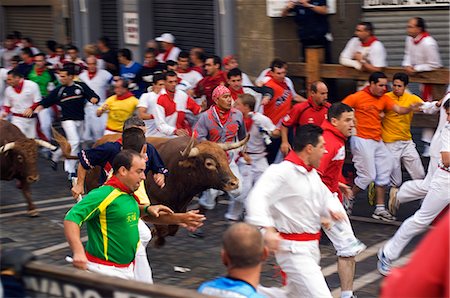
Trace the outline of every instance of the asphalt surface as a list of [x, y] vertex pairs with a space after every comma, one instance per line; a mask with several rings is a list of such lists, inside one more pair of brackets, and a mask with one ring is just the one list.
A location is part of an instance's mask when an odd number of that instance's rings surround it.
[[[48, 162], [40, 157], [38, 164], [41, 179], [32, 186], [33, 198], [40, 211], [40, 217], [30, 218], [26, 215], [25, 200], [13, 181], [0, 181], [0, 240], [2, 250], [18, 248], [30, 251], [37, 255], [39, 260], [45, 263], [68, 267], [72, 266], [63, 259], [72, 253], [66, 244], [63, 232], [63, 218], [74, 202], [70, 197], [69, 185], [61, 163], [57, 172], [52, 171]], [[208, 219], [204, 228], [207, 237], [200, 239], [190, 238], [186, 230], [181, 229], [175, 237], [168, 238], [165, 247], [158, 249], [150, 244], [147, 251], [153, 271], [154, 282], [158, 283], [193, 289], [197, 288], [203, 281], [225, 274], [225, 269], [220, 260], [220, 251], [221, 235], [228, 226], [223, 217], [227, 207], [227, 200], [220, 200], [215, 210], [208, 213]], [[373, 208], [367, 204], [366, 193], [359, 194], [354, 207], [352, 222], [355, 234], [369, 248], [358, 257], [355, 279], [355, 293], [360, 297], [377, 297], [383, 278], [376, 270], [376, 252], [383, 242], [393, 235], [403, 220], [411, 215], [419, 207], [419, 202], [413, 202], [401, 207], [397, 222], [388, 225], [370, 218]], [[321, 266], [334, 297], [339, 297], [340, 293], [335, 254], [331, 244], [326, 238], [321, 240]], [[281, 281], [274, 258], [272, 257], [264, 264], [261, 282], [264, 286], [281, 286]], [[402, 255], [404, 262], [422, 236], [418, 236], [408, 246]], [[183, 273], [173, 271], [175, 266], [187, 268], [191, 270]], [[87, 235], [83, 229], [82, 236]]]

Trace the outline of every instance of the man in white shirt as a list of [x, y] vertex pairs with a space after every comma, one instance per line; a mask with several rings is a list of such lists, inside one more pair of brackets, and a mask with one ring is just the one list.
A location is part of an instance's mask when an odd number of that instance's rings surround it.
[[178, 82], [178, 78], [175, 72], [169, 70], [165, 75], [165, 89], [162, 89], [157, 100], [154, 113], [156, 127], [160, 133], [167, 137], [186, 136], [191, 134], [192, 130], [186, 118], [186, 112], [189, 110], [195, 115], [199, 114], [202, 108], [188, 95], [184, 92], [176, 89]]
[[38, 85], [34, 82], [24, 79], [22, 74], [15, 70], [10, 70], [7, 75], [7, 80], [8, 86], [5, 91], [5, 97], [4, 106], [5, 110], [2, 114], [2, 118], [6, 117], [8, 113], [12, 113], [11, 123], [17, 126], [27, 138], [36, 138], [36, 116], [30, 118], [23, 113], [29, 108], [36, 106], [41, 99], [41, 94]]
[[[107, 92], [113, 77], [111, 73], [103, 69], [99, 69], [97, 66], [97, 60], [95, 56], [91, 56], [86, 59], [87, 69], [79, 75], [79, 79], [95, 92], [100, 97], [99, 105], [103, 104], [107, 97]], [[96, 113], [98, 106], [91, 103], [87, 102], [85, 106], [85, 125], [84, 129], [83, 140], [88, 141], [88, 140], [95, 141], [102, 137], [106, 126], [107, 114], [104, 114], [99, 117], [97, 117]]]
[[[345, 217], [341, 212], [337, 212], [339, 200], [333, 199], [333, 195], [322, 181], [316, 170], [325, 151], [322, 129], [317, 126], [309, 124], [300, 127], [296, 132], [293, 149], [281, 163], [271, 165], [260, 178], [249, 195], [246, 206], [247, 214], [246, 221], [250, 223], [263, 228], [264, 238], [269, 249], [275, 252], [276, 259], [281, 268], [287, 275], [287, 285], [282, 290], [286, 292], [286, 297], [332, 297], [319, 265], [320, 259], [319, 243], [321, 223], [327, 220], [331, 225], [336, 220], [341, 220]], [[263, 293], [270, 297], [277, 297], [267, 293]]]
[[[437, 42], [426, 30], [426, 24], [424, 19], [419, 17], [414, 17], [409, 20], [407, 26], [407, 35], [405, 42], [405, 51], [402, 65], [405, 69], [408, 75], [414, 75], [418, 72], [429, 71], [442, 67], [442, 65]], [[425, 143], [423, 156], [430, 157], [429, 146], [435, 130], [431, 128], [424, 128], [422, 131], [422, 136], [421, 140]], [[425, 101], [432, 101], [432, 84], [424, 84], [422, 90], [421, 98]]]
[[175, 44], [175, 38], [172, 34], [168, 33], [163, 33], [163, 34], [155, 39], [156, 41], [161, 42], [162, 48], [164, 49], [164, 53], [160, 53], [156, 58], [159, 62], [164, 63], [169, 60], [177, 61], [178, 56], [181, 51], [180, 48], [176, 47]]
[[183, 51], [179, 54], [178, 59], [177, 68], [176, 72], [179, 78], [188, 82], [191, 86], [191, 88], [195, 88], [198, 82], [202, 80], [203, 76], [198, 72], [190, 68], [189, 62], [189, 53], [184, 51]]
[[165, 84], [165, 75], [162, 73], [158, 73], [153, 76], [153, 85], [149, 88], [148, 92], [142, 94], [139, 100], [139, 103], [137, 107], [138, 113], [138, 117], [145, 121], [146, 133], [145, 133], [146, 137], [154, 137], [163, 136], [157, 129], [154, 116], [156, 105], [157, 100], [159, 96], [160, 91], [164, 88]]
[[344, 49], [340, 54], [339, 63], [345, 66], [351, 67], [361, 71], [371, 72], [382, 71], [382, 68], [387, 67], [386, 56], [386, 51], [383, 44], [378, 40], [374, 34], [374, 26], [369, 22], [361, 22], [356, 26], [355, 33], [356, 36], [350, 39], [347, 43]]

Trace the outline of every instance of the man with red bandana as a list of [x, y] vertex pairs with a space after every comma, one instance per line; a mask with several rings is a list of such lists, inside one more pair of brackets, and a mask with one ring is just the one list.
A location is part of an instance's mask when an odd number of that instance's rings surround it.
[[[413, 104], [408, 107], [402, 107], [398, 105], [389, 97], [385, 93], [388, 81], [386, 75], [381, 72], [373, 72], [369, 78], [369, 85], [362, 90], [348, 96], [342, 102], [354, 108], [356, 121], [356, 134], [350, 139], [351, 149], [353, 156], [353, 160], [357, 173], [352, 190], [354, 195], [367, 188], [371, 182], [375, 182], [376, 198], [376, 207], [375, 211], [372, 215], [373, 218], [390, 222], [395, 220], [395, 217], [390, 214], [385, 208], [385, 188], [389, 184], [392, 164], [391, 159], [391, 154], [382, 141], [381, 132], [381, 115], [383, 111], [392, 110], [399, 114], [407, 114], [417, 107], [417, 104]], [[350, 200], [349, 209], [351, 209], [352, 200]]]
[[165, 69], [165, 65], [162, 63], [156, 60], [156, 55], [157, 51], [153, 48], [149, 48], [145, 51], [144, 58], [144, 62], [141, 69], [136, 76], [136, 82], [139, 88], [139, 95], [143, 95], [141, 94], [148, 92], [148, 88], [152, 85], [153, 80], [153, 76], [157, 73], [163, 72]]
[[[232, 107], [232, 99], [230, 90], [224, 86], [220, 85], [213, 90], [212, 96], [214, 103], [206, 112], [202, 113], [194, 129], [194, 135], [200, 140], [206, 140], [219, 143], [232, 143], [238, 140], [243, 140], [246, 136], [246, 130], [242, 112]], [[209, 189], [203, 193], [199, 201], [200, 209], [203, 213], [215, 207], [215, 199], [219, 192], [214, 189]], [[237, 189], [229, 192], [231, 199], [226, 217], [232, 219], [236, 217], [234, 214], [238, 210], [234, 210], [236, 203], [234, 199], [240, 194], [242, 186], [241, 181]], [[235, 161], [239, 156], [233, 151], [227, 151], [231, 170], [236, 177], [240, 180], [242, 179]], [[204, 236], [198, 232], [194, 235], [201, 237]]]
[[195, 115], [199, 114], [202, 108], [187, 94], [183, 91], [175, 89], [178, 83], [178, 78], [176, 73], [172, 71], [168, 71], [165, 75], [165, 88], [160, 91], [153, 114], [158, 132], [165, 136], [173, 137], [174, 136], [186, 136], [191, 134], [191, 128], [186, 118], [186, 112], [189, 110]]
[[212, 95], [213, 91], [217, 86], [222, 85], [226, 85], [227, 79], [225, 72], [221, 71], [222, 63], [220, 57], [215, 55], [207, 58], [205, 62], [205, 67], [206, 75], [197, 85], [194, 91], [196, 96], [199, 97], [206, 96], [206, 102], [208, 109], [214, 103]]
[[306, 102], [301, 103], [294, 105], [290, 112], [283, 119], [281, 130], [281, 135], [282, 141], [280, 149], [284, 156], [286, 156], [291, 148], [288, 138], [288, 127], [296, 127], [301, 125], [312, 124], [320, 126], [326, 118], [327, 112], [330, 105], [327, 101], [328, 97], [328, 89], [324, 82], [318, 81], [311, 83], [311, 95]]
[[386, 57], [386, 51], [383, 44], [378, 40], [374, 34], [374, 26], [369, 22], [362, 22], [356, 25], [355, 33], [356, 37], [351, 38], [347, 43], [345, 49], [340, 53], [339, 63], [345, 66], [351, 67], [361, 71], [373, 72], [382, 70], [382, 68], [387, 66]]

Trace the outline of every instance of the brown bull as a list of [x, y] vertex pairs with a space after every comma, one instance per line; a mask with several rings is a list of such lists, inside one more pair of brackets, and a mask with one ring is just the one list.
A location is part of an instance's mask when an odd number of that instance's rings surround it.
[[[155, 138], [149, 137], [146, 141], [155, 147], [163, 160], [169, 173], [165, 183], [165, 187], [161, 189], [155, 184], [151, 173], [148, 174], [146, 181], [146, 190], [151, 200], [152, 204], [163, 204], [169, 207], [176, 212], [185, 212], [188, 205], [196, 194], [208, 189], [213, 188], [226, 191], [237, 189], [239, 181], [231, 171], [228, 163], [227, 156], [225, 151], [237, 148], [243, 145], [248, 141], [248, 137], [240, 142], [229, 144], [219, 144], [207, 141], [199, 142], [188, 137], [166, 138]], [[156, 225], [157, 234], [154, 245], [159, 246], [164, 244], [166, 235], [174, 236], [179, 226], [162, 226]], [[98, 186], [100, 168], [96, 167], [87, 174], [85, 184], [88, 191]], [[111, 141], [115, 141], [122, 135], [117, 134], [113, 135], [108, 135], [103, 137], [95, 143], [94, 147]], [[67, 148], [67, 144], [60, 138], [56, 138], [60, 144], [62, 148]], [[67, 149], [65, 155], [70, 158], [67, 153], [71, 149]]]
[[28, 139], [16, 126], [5, 120], [0, 120], [0, 164], [1, 168], [0, 175], [0, 180], [10, 180], [17, 179], [18, 183], [18, 187], [22, 189], [23, 194], [27, 201], [28, 205], [28, 214], [31, 216], [37, 216], [38, 212], [32, 200], [30, 186], [30, 184], [38, 180], [39, 176], [36, 165], [37, 159], [37, 149], [38, 145], [54, 150], [56, 147], [44, 141], [40, 140]]

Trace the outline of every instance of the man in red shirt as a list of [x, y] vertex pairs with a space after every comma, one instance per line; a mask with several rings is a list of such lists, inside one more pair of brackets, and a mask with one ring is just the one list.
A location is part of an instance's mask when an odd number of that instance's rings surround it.
[[[327, 119], [323, 120], [321, 126], [324, 131], [323, 136], [325, 143], [325, 152], [320, 162], [318, 172], [323, 182], [329, 189], [333, 193], [338, 196], [340, 202], [336, 202], [345, 216], [344, 220], [335, 224], [339, 227], [324, 228], [325, 232], [334, 245], [338, 259], [338, 269], [341, 285], [341, 298], [348, 298], [353, 297], [353, 281], [355, 270], [355, 256], [366, 248], [355, 236], [348, 218], [342, 205], [342, 195], [348, 197], [352, 197], [351, 188], [340, 181], [342, 176], [342, 170], [345, 159], [345, 141], [350, 137], [355, 126], [355, 119], [353, 109], [348, 105], [341, 103], [336, 103], [327, 108]], [[337, 201], [336, 197], [333, 198]]]
[[286, 156], [291, 148], [288, 138], [288, 128], [308, 124], [314, 124], [320, 126], [326, 117], [328, 109], [331, 105], [327, 102], [328, 96], [328, 89], [325, 83], [320, 81], [316, 81], [311, 84], [311, 96], [308, 97], [307, 101], [294, 105], [290, 112], [283, 119], [281, 130], [282, 143], [280, 149], [282, 153]]
[[207, 108], [209, 108], [214, 102], [212, 96], [213, 91], [217, 86], [222, 85], [226, 85], [227, 81], [226, 73], [221, 70], [222, 65], [221, 58], [215, 55], [207, 58], [205, 62], [205, 67], [206, 75], [197, 85], [194, 92], [197, 97], [205, 96], [206, 100]]

